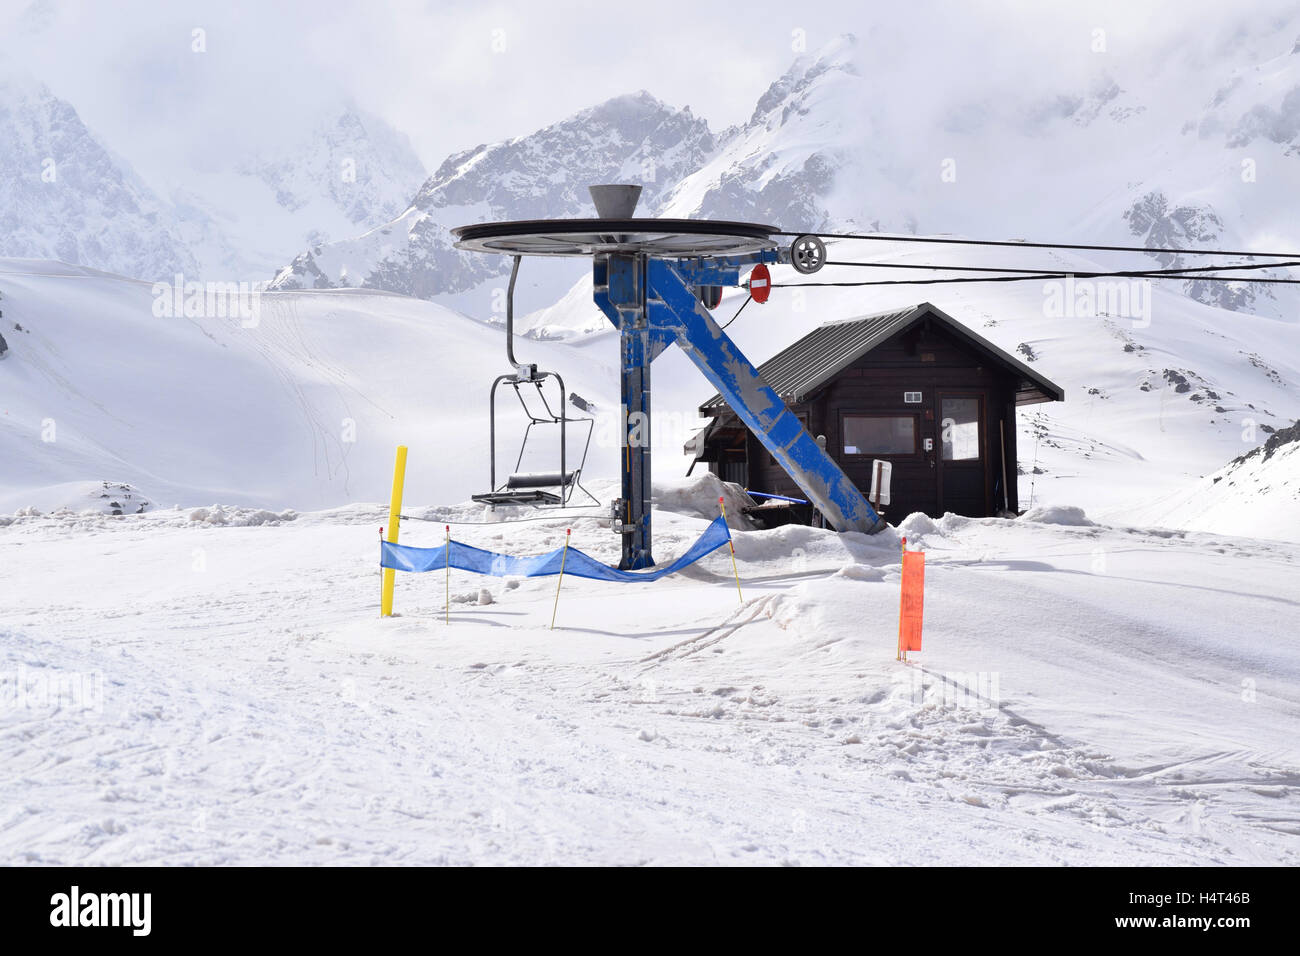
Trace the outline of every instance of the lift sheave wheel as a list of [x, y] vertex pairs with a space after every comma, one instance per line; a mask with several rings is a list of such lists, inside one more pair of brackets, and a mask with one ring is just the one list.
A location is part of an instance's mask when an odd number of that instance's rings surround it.
[[811, 274], [820, 270], [826, 261], [826, 250], [825, 245], [819, 237], [812, 235], [803, 235], [796, 238], [792, 243], [790, 248], [791, 264], [798, 273], [805, 274]]

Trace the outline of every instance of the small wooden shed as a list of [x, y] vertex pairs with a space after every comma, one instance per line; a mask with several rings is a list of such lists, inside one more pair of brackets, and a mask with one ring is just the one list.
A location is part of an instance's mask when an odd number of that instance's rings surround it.
[[[827, 450], [865, 495], [870, 492], [872, 463], [877, 458], [892, 463], [891, 502], [882, 509], [892, 521], [918, 511], [937, 517], [947, 512], [979, 517], [1019, 511], [1015, 414], [1017, 406], [1064, 400], [1063, 389], [928, 302], [905, 309], [822, 325], [758, 367], [762, 376], [814, 436], [824, 437]], [[743, 425], [718, 394], [701, 404], [700, 414], [711, 421], [686, 448], [720, 477], [754, 491], [799, 498], [803, 492]]]

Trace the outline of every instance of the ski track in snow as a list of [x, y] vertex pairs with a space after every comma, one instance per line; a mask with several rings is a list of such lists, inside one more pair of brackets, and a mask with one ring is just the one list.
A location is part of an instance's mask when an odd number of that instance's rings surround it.
[[[5, 707], [0, 713], [0, 862], [50, 864], [463, 863], [770, 864], [1282, 864], [1300, 861], [1300, 765], [1293, 742], [1300, 705], [1300, 658], [1290, 626], [1298, 546], [1215, 536], [948, 518], [903, 528], [928, 554], [926, 649], [903, 666], [890, 653], [897, 613], [897, 537], [838, 536], [801, 527], [736, 535], [745, 600], [739, 605], [725, 550], [678, 576], [647, 587], [565, 579], [556, 631], [548, 630], [555, 578], [506, 582], [453, 572], [451, 626], [443, 624], [443, 575], [398, 575], [397, 618], [378, 619], [374, 537], [383, 509], [358, 505], [253, 527], [212, 527], [177, 511], [122, 518], [70, 514], [19, 518], [0, 531]], [[14, 705], [13, 678], [70, 674], [102, 674], [102, 710]], [[563, 532], [563, 518], [506, 528], [460, 526], [456, 537], [481, 546], [531, 554], [552, 548]], [[663, 513], [656, 524], [659, 554], [676, 554], [703, 529], [703, 519]], [[614, 536], [583, 527], [577, 545], [608, 560]], [[432, 533], [411, 522], [402, 540], [420, 544]]]

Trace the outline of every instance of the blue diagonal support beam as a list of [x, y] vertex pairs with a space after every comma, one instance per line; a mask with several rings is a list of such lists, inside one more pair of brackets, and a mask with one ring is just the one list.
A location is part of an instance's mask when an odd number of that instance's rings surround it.
[[646, 315], [651, 330], [671, 330], [680, 346], [748, 428], [769, 451], [836, 530], [875, 533], [886, 525], [846, 474], [808, 432], [773, 389], [764, 382], [754, 366], [713, 319], [674, 264], [665, 260], [649, 259], [646, 269], [647, 300]]

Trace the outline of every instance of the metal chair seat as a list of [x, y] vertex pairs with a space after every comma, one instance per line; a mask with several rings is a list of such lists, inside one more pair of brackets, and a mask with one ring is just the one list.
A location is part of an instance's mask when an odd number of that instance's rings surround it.
[[564, 475], [558, 472], [524, 472], [510, 475], [507, 479], [506, 488], [510, 490], [547, 488], [552, 487], [567, 487], [575, 481], [579, 473], [574, 471]]

